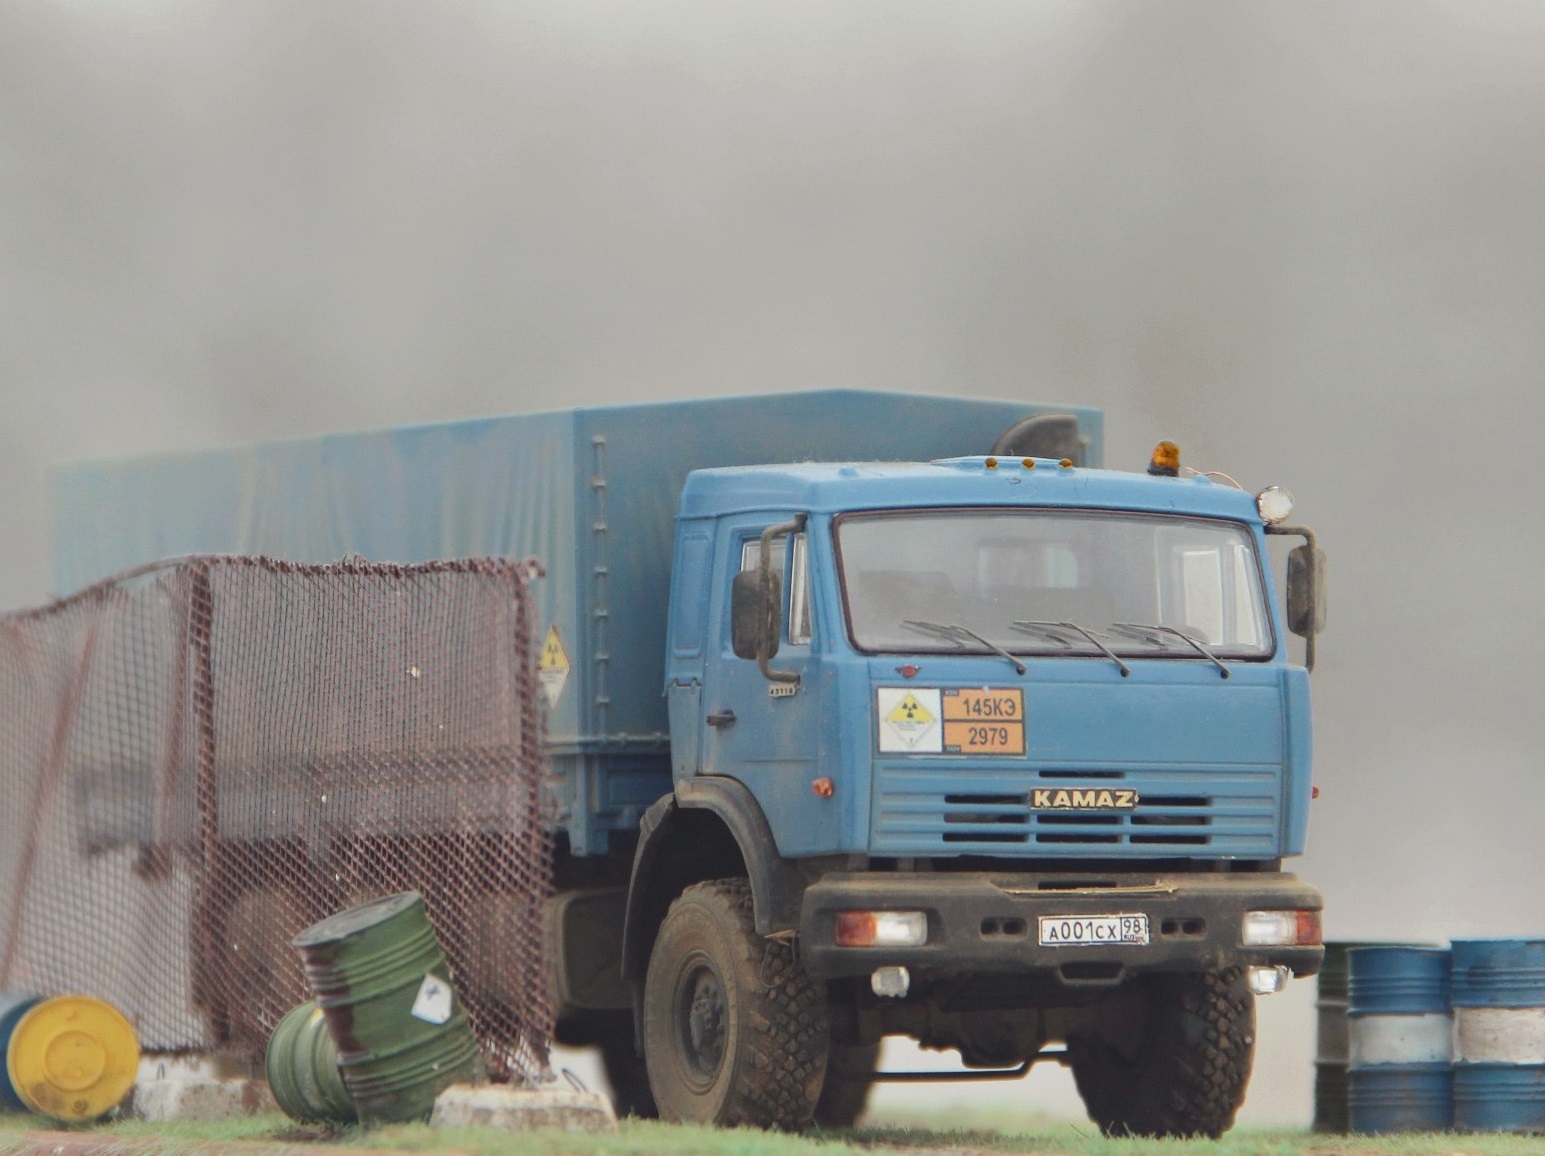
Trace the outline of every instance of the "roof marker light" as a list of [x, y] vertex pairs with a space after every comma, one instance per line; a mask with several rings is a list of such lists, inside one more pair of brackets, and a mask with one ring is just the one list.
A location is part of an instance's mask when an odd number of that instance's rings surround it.
[[1072, 460], [1068, 458], [1064, 458], [1059, 461], [1059, 466], [1064, 469], [1069, 469], [1073, 468], [1074, 464]]
[[1035, 468], [1035, 462], [1033, 458], [1029, 458], [1027, 457], [1021, 462], [1023, 469], [1030, 470]]
[[1175, 443], [1168, 441], [1161, 441], [1154, 447], [1148, 469], [1150, 475], [1174, 477], [1178, 476], [1180, 464], [1180, 449]]
[[985, 467], [990, 470], [997, 468], [998, 462], [996, 458], [992, 457], [987, 457], [985, 460]]

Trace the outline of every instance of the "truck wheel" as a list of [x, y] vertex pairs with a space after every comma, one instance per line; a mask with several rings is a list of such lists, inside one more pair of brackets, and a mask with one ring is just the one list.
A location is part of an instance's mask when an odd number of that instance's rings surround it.
[[824, 987], [808, 978], [788, 943], [756, 935], [749, 881], [735, 877], [689, 886], [674, 902], [660, 928], [647, 971], [643, 1007], [643, 1034], [649, 1081], [661, 1117], [667, 1121], [796, 1130], [810, 1125], [825, 1075], [829, 1026]]
[[1219, 972], [1149, 975], [1138, 980], [1141, 1012], [1129, 1038], [1113, 1040], [1096, 1031], [1069, 1033], [1068, 1052], [1076, 1084], [1092, 1120], [1110, 1136], [1218, 1137], [1231, 1126], [1244, 1096], [1250, 1073], [1254, 1041], [1254, 998], [1246, 988], [1242, 968], [1232, 967]]
[[824, 1128], [851, 1128], [863, 1114], [873, 1082], [880, 1046], [875, 1043], [866, 1045], [846, 1045], [834, 1044], [830, 1046], [825, 1080], [814, 1114], [814, 1122]]

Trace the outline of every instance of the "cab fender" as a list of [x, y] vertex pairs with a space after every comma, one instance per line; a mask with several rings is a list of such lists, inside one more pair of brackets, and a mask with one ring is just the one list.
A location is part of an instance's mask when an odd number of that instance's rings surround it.
[[737, 780], [719, 776], [698, 776], [678, 783], [674, 792], [654, 802], [642, 816], [626, 906], [622, 968], [624, 979], [638, 983], [644, 976], [658, 929], [671, 903], [687, 885], [711, 879], [745, 875], [749, 879], [753, 896], [755, 929], [762, 936], [798, 930], [805, 879], [794, 863], [779, 854], [767, 818], [749, 789]]

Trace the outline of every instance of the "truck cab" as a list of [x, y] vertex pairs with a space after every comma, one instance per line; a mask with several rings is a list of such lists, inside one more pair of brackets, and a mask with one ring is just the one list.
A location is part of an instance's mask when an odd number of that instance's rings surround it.
[[[1285, 511], [1210, 478], [1118, 473], [1045, 458], [987, 456], [919, 463], [789, 464], [694, 471], [682, 489], [668, 629], [666, 681], [674, 790], [644, 818], [629, 901], [625, 972], [636, 984], [644, 1053], [661, 1111], [678, 1118], [799, 1124], [801, 1111], [836, 1124], [869, 1086], [878, 1039], [892, 1033], [960, 1052], [967, 1066], [998, 1076], [1052, 1055], [1071, 1066], [1092, 1115], [1109, 1133], [1218, 1134], [1231, 1123], [1248, 1078], [1254, 997], [1320, 966], [1319, 893], [1280, 868], [1303, 849], [1311, 793], [1308, 670], [1292, 662], [1266, 548]], [[776, 1046], [796, 1057], [824, 1051], [830, 1072], [809, 1078], [790, 1119], [760, 1119], [755, 1074], [740, 1068], [751, 1021], [781, 1022], [765, 1008], [737, 1027], [759, 984], [737, 984], [737, 957], [749, 951], [803, 998], [793, 1020], [825, 1037], [807, 1047], [800, 1027]], [[1312, 545], [1294, 555], [1290, 620], [1317, 626]]]

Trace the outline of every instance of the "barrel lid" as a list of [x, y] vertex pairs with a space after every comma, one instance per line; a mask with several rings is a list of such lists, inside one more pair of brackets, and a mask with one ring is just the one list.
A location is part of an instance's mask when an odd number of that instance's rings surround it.
[[1545, 938], [1535, 937], [1480, 937], [1451, 940], [1451, 949], [1455, 956], [1469, 958], [1477, 956], [1493, 957], [1500, 956], [1536, 956], [1545, 951]]
[[342, 941], [386, 922], [412, 907], [422, 904], [422, 895], [416, 891], [408, 891], [369, 901], [329, 917], [305, 929], [293, 938], [292, 945], [298, 949]]
[[135, 1031], [126, 1018], [113, 1006], [91, 997], [68, 995], [42, 1001], [21, 1018], [12, 1034], [7, 1054], [7, 1072], [18, 1095], [29, 1109], [63, 1121], [83, 1121], [100, 1117], [118, 1105], [135, 1083], [140, 1055]]

